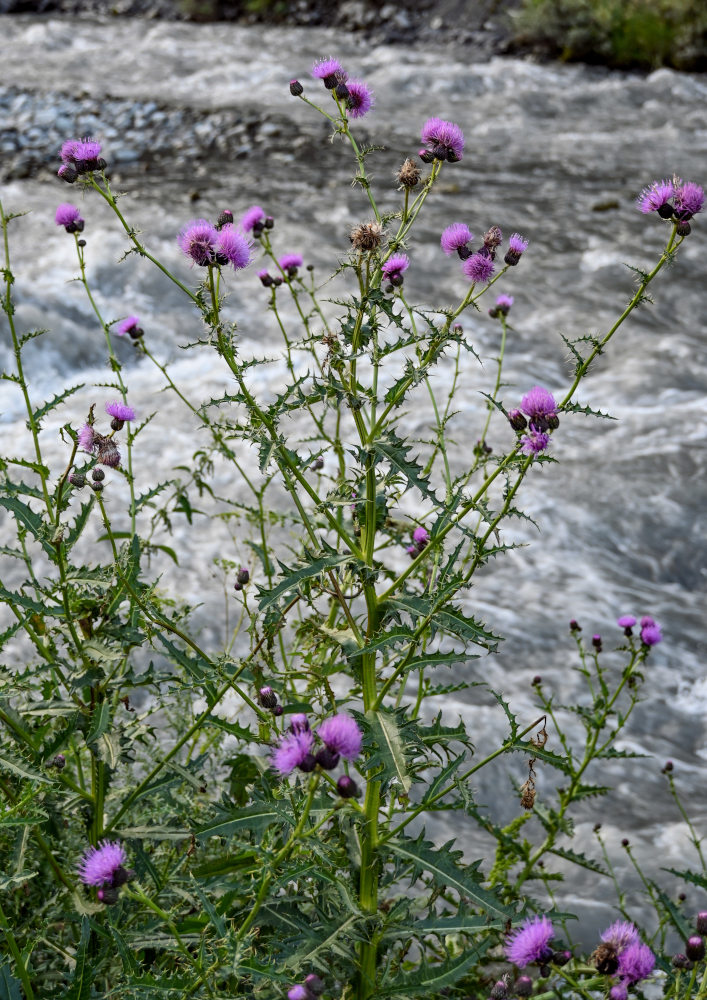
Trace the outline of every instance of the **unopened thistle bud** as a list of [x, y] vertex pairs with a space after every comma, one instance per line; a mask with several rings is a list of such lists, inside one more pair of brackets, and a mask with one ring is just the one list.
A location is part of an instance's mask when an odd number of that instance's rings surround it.
[[490, 1000], [506, 1000], [508, 993], [507, 983], [503, 980], [498, 980], [490, 991]]
[[276, 705], [272, 710], [272, 714], [276, 717], [278, 717], [282, 716], [283, 712], [283, 707], [280, 705]]
[[397, 171], [395, 175], [399, 185], [404, 188], [411, 189], [415, 187], [420, 182], [421, 172], [419, 166], [411, 158], [407, 158]]
[[707, 935], [707, 912], [702, 911], [698, 913], [696, 920], [696, 929], [698, 934], [703, 935]]
[[597, 652], [602, 652], [602, 642], [601, 637], [598, 633], [592, 636], [592, 645]]
[[249, 570], [245, 567], [240, 567], [240, 568], [237, 574], [237, 582], [243, 586], [249, 583], [250, 577]]
[[337, 782], [337, 789], [340, 796], [345, 799], [357, 797], [360, 795], [359, 789], [355, 782], [347, 775], [342, 775]]
[[297, 80], [295, 79], [290, 81], [289, 86], [290, 92], [292, 96], [297, 97], [301, 96], [304, 91], [302, 84]]
[[569, 624], [570, 633], [574, 633], [582, 631], [581, 627], [576, 620], [572, 619]]
[[64, 769], [66, 763], [66, 759], [64, 754], [59, 753], [50, 761], [49, 766], [53, 766], [59, 771]]
[[318, 975], [314, 974], [310, 974], [304, 979], [304, 984], [310, 992], [316, 996], [319, 996], [325, 989], [324, 983]]
[[685, 952], [688, 959], [693, 962], [700, 962], [705, 956], [705, 944], [701, 936], [695, 935], [690, 937], [686, 943]]
[[325, 770], [332, 770], [338, 765], [340, 758], [340, 754], [327, 747], [323, 747], [317, 752], [315, 760], [317, 764]]
[[324, 460], [322, 456], [318, 456], [312, 463], [311, 468], [315, 471], [320, 471], [324, 466]]
[[104, 484], [99, 481], [94, 481], [89, 484], [92, 490], [96, 493], [100, 493], [104, 488]]
[[350, 240], [354, 249], [360, 252], [370, 252], [375, 250], [381, 245], [383, 229], [381, 224], [377, 221], [373, 221], [366, 223], [361, 223], [355, 226], [351, 231], [350, 236]]
[[686, 955], [682, 953], [678, 953], [672, 957], [672, 964], [674, 968], [681, 970], [691, 970], [694, 964], [688, 959]]
[[97, 482], [102, 482], [105, 478], [105, 472], [101, 469], [96, 467], [92, 470], [91, 475], [92, 479]]
[[234, 218], [233, 214], [230, 210], [226, 209], [219, 214], [216, 225], [216, 229], [220, 231], [224, 225], [228, 225], [233, 224]]
[[308, 773], [313, 772], [317, 764], [316, 759], [313, 754], [309, 753], [306, 756], [298, 766], [299, 770]]
[[509, 423], [514, 430], [519, 432], [523, 430], [527, 427], [527, 421], [522, 412], [518, 409], [511, 409], [508, 414]]
[[84, 475], [75, 471], [70, 474], [69, 478], [69, 482], [74, 486], [78, 488], [83, 488], [86, 484], [86, 480]]
[[691, 233], [691, 224], [687, 221], [682, 221], [677, 224], [676, 231], [677, 235], [681, 237], [685, 237]]
[[349, 91], [348, 87], [345, 82], [339, 82], [336, 86], [335, 91], [336, 95], [339, 100], [346, 100], [349, 96]]
[[97, 896], [99, 900], [106, 905], [114, 905], [118, 902], [119, 896], [118, 889], [110, 886], [97, 889]]
[[258, 699], [261, 706], [267, 709], [273, 709], [277, 704], [278, 699], [276, 694], [270, 686], [265, 686], [259, 690]]

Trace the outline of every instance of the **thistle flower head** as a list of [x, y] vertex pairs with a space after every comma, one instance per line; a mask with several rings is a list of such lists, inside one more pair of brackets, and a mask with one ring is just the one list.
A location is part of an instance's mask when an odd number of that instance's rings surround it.
[[136, 414], [134, 409], [120, 401], [112, 401], [105, 404], [105, 410], [108, 415], [120, 421], [125, 422], [135, 420]]
[[215, 244], [216, 258], [223, 258], [237, 270], [245, 268], [249, 264], [251, 257], [251, 245], [244, 233], [230, 224], [225, 224], [218, 233]]
[[516, 254], [521, 255], [527, 248], [529, 244], [529, 241], [516, 232], [512, 234], [509, 239], [509, 250]]
[[258, 205], [253, 205], [242, 215], [240, 222], [240, 228], [245, 232], [249, 232], [253, 230], [254, 226], [264, 223], [266, 214], [262, 207]]
[[345, 714], [339, 713], [325, 720], [317, 731], [317, 735], [330, 750], [349, 760], [353, 760], [360, 754], [362, 743], [362, 733], [354, 719]]
[[705, 194], [703, 188], [694, 182], [684, 182], [676, 189], [674, 199], [674, 206], [677, 214], [678, 212], [680, 217], [691, 217], [701, 211], [705, 200]]
[[116, 333], [120, 336], [129, 335], [133, 332], [136, 332], [140, 327], [140, 319], [136, 316], [128, 316], [119, 322], [116, 326]]
[[639, 934], [637, 928], [631, 923], [627, 921], [614, 921], [601, 935], [601, 941], [613, 947], [618, 954], [629, 945], [639, 940]]
[[405, 189], [412, 189], [419, 183], [421, 175], [420, 167], [411, 158], [407, 158], [395, 173], [396, 180], [401, 187]]
[[419, 526], [413, 531], [413, 541], [419, 549], [423, 549], [429, 543], [430, 537], [429, 533], [426, 528]]
[[496, 307], [502, 310], [506, 313], [510, 310], [514, 302], [514, 297], [502, 294], [496, 298]]
[[653, 646], [662, 641], [661, 625], [651, 619], [648, 624], [642, 625], [640, 633], [641, 642], [648, 646]]
[[371, 90], [363, 81], [357, 79], [347, 80], [348, 97], [346, 103], [349, 117], [356, 119], [361, 118], [370, 111], [374, 104], [374, 96]]
[[81, 859], [78, 868], [79, 879], [86, 885], [96, 886], [111, 885], [119, 869], [123, 869], [127, 862], [127, 856], [123, 847], [119, 841], [111, 842], [107, 840], [103, 840], [98, 847], [90, 846]]
[[348, 78], [346, 72], [338, 61], [334, 58], [330, 57], [319, 61], [312, 65], [311, 74], [315, 79], [320, 79], [324, 80], [330, 77], [339, 75], [344, 81]]
[[351, 230], [350, 239], [352, 245], [354, 249], [360, 252], [370, 252], [378, 248], [382, 240], [383, 228], [380, 222], [375, 220], [365, 223], [360, 223]]
[[292, 253], [288, 253], [281, 256], [277, 262], [284, 272], [294, 271], [303, 265], [303, 258], [300, 254]]
[[421, 130], [421, 139], [429, 148], [436, 158], [445, 159], [451, 162], [457, 162], [462, 159], [464, 146], [464, 136], [462, 131], [456, 124], [433, 116], [426, 121]]
[[78, 444], [81, 449], [88, 452], [92, 452], [96, 440], [96, 436], [91, 425], [86, 423], [78, 430]]
[[545, 418], [556, 415], [557, 409], [557, 404], [550, 392], [544, 388], [539, 386], [535, 386], [523, 396], [521, 400], [521, 408], [524, 413], [533, 420], [544, 417]]
[[198, 219], [190, 222], [179, 232], [178, 243], [183, 252], [197, 265], [204, 266], [213, 263], [215, 256], [215, 247], [219, 234], [215, 227], [205, 219]]
[[505, 949], [508, 960], [518, 967], [522, 968], [532, 963], [545, 961], [553, 954], [549, 944], [554, 935], [554, 929], [552, 923], [548, 917], [544, 915], [527, 919], [523, 924], [512, 933], [505, 945]]
[[79, 173], [92, 169], [97, 166], [101, 151], [101, 144], [88, 138], [78, 140], [68, 140], [63, 143], [60, 152], [62, 162], [67, 165], [73, 165]]
[[630, 628], [636, 624], [636, 618], [631, 615], [625, 615], [618, 618], [617, 621], [618, 626], [622, 628]]
[[392, 281], [395, 278], [400, 279], [403, 273], [408, 269], [410, 262], [406, 254], [393, 254], [382, 266], [382, 273], [385, 278]]
[[55, 218], [56, 225], [65, 227], [68, 232], [75, 232], [83, 229], [84, 221], [80, 214], [79, 209], [69, 203], [60, 203], [56, 209]]
[[655, 967], [655, 957], [650, 948], [639, 940], [634, 940], [620, 953], [618, 962], [617, 977], [628, 985], [632, 985], [649, 976]]
[[301, 731], [299, 732], [285, 734], [281, 739], [280, 743], [273, 751], [271, 759], [273, 768], [283, 775], [287, 775], [304, 762], [313, 749], [314, 737], [310, 731]]
[[485, 254], [479, 253], [475, 253], [463, 261], [462, 268], [463, 273], [474, 283], [481, 282], [485, 283], [490, 279], [493, 274], [495, 269], [494, 264], [491, 258]]
[[640, 211], [645, 214], [655, 211], [658, 211], [668, 204], [675, 194], [675, 189], [672, 181], [667, 179], [654, 181], [649, 185], [643, 189], [638, 198], [637, 205]]
[[442, 233], [440, 241], [441, 248], [447, 256], [464, 247], [473, 240], [473, 235], [467, 226], [462, 223], [456, 222], [447, 227]]
[[525, 455], [537, 454], [545, 450], [549, 444], [549, 434], [537, 430], [531, 425], [528, 434], [521, 436], [521, 449]]

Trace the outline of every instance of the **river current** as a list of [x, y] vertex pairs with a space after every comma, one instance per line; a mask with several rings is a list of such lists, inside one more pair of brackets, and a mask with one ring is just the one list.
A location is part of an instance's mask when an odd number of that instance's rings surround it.
[[[76, 194], [57, 180], [51, 158], [61, 139], [90, 134], [102, 141], [128, 219], [141, 230], [144, 244], [189, 284], [196, 281], [176, 246], [175, 236], [185, 221], [230, 207], [236, 216], [255, 201], [274, 216], [278, 250], [302, 252], [324, 276], [347, 250], [350, 225], [369, 218], [364, 194], [348, 185], [354, 164], [343, 144], [330, 144], [323, 119], [288, 94], [288, 80], [300, 76], [313, 100], [324, 97], [307, 72], [315, 59], [332, 53], [374, 89], [377, 105], [360, 127], [361, 140], [386, 147], [369, 162], [386, 210], [398, 204], [392, 172], [406, 155], [416, 155], [420, 124], [432, 114], [458, 122], [467, 137], [464, 160], [446, 169], [409, 244], [408, 297], [425, 304], [451, 305], [464, 293], [465, 279], [439, 249], [439, 232], [453, 221], [465, 221], [477, 235], [493, 224], [529, 237], [530, 248], [499, 289], [514, 296], [503, 399], [516, 398], [536, 383], [560, 393], [569, 381], [568, 353], [560, 338], [605, 332], [627, 303], [634, 282], [624, 263], [647, 269], [657, 261], [666, 231], [657, 219], [637, 212], [634, 199], [646, 183], [672, 174], [707, 183], [706, 79], [662, 69], [647, 76], [502, 58], [470, 65], [463, 52], [368, 46], [350, 35], [331, 31], [113, 20], [108, 23], [4, 16], [1, 49], [5, 152], [35, 128], [32, 150], [47, 163], [31, 178], [10, 180], [1, 188], [5, 210], [32, 212], [12, 228], [19, 326], [53, 330], [27, 349], [36, 401], [77, 382], [87, 383], [47, 425], [48, 454], [59, 464], [63, 448], [51, 432], [68, 420], [81, 421], [107, 375], [103, 339], [74, 275], [73, 241], [52, 222], [56, 204]], [[523, 504], [542, 530], [514, 526], [511, 537], [528, 543], [489, 567], [465, 604], [505, 638], [498, 655], [470, 663], [466, 680], [483, 680], [504, 693], [524, 725], [534, 718], [531, 680], [537, 673], [561, 699], [579, 690], [567, 622], [577, 618], [587, 635], [601, 633], [607, 650], [621, 642], [616, 616], [651, 614], [662, 624], [664, 639], [651, 655], [644, 695], [620, 744], [648, 758], [609, 765], [594, 778], [616, 789], [582, 813], [573, 847], [593, 853], [591, 827], [600, 820], [612, 855], [621, 861], [620, 838], [629, 835], [639, 857], [673, 894], [684, 887], [659, 874], [658, 865], [684, 867], [694, 860], [660, 770], [668, 757], [697, 829], [704, 830], [707, 686], [705, 626], [705, 428], [707, 411], [705, 222], [699, 216], [677, 262], [652, 285], [655, 304], [633, 313], [581, 389], [578, 399], [617, 418], [612, 422], [571, 415], [552, 438], [552, 454], [560, 462], [535, 471], [524, 489]], [[172, 363], [170, 374], [199, 400], [224, 392], [228, 382], [207, 354], [185, 356], [178, 346], [194, 338], [194, 325], [177, 291], [146, 262], [121, 258], [125, 237], [96, 196], [83, 200], [90, 277], [106, 317], [139, 314], [152, 350]], [[118, 343], [133, 405], [159, 414], [143, 437], [137, 472], [140, 491], [189, 460], [200, 438], [154, 368], [134, 361], [130, 344]], [[224, 604], [214, 558], [224, 554], [224, 533], [174, 523], [182, 567], [168, 574], [184, 599], [199, 604], [203, 629]], [[486, 414], [479, 388], [488, 388], [500, 329], [482, 311], [463, 321], [487, 372], [461, 384], [456, 438], [471, 445]], [[254, 268], [229, 284], [244, 350], [273, 352], [279, 340]], [[505, 732], [503, 716], [488, 696], [474, 686], [441, 703], [447, 722], [464, 717], [481, 754], [494, 748]], [[523, 781], [524, 759], [516, 756], [481, 776], [476, 793], [507, 821], [520, 809], [507, 776]], [[577, 905], [591, 925], [605, 920], [611, 900], [598, 875], [569, 881], [565, 906]], [[20, 394], [6, 381], [0, 388], [4, 439], [20, 439], [24, 426]], [[240, 147], [218, 143], [232, 116], [254, 123]], [[472, 854], [479, 849], [470, 821], [451, 831]], [[283, 369], [274, 366], [254, 384], [265, 395], [275, 390]], [[431, 416], [423, 409], [408, 416], [411, 434], [426, 435]], [[139, 136], [164, 114], [165, 129], [147, 150]], [[247, 559], [248, 550], [229, 538], [233, 559]], [[194, 157], [194, 142], [214, 152]], [[436, 378], [452, 377], [447, 363]]]

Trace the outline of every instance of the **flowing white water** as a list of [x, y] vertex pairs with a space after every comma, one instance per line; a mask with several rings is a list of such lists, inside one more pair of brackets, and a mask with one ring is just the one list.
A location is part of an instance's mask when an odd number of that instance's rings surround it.
[[[39, 154], [80, 133], [103, 139], [106, 158], [120, 170], [154, 115], [176, 106], [204, 113], [197, 129], [163, 138], [175, 159], [162, 158], [159, 173], [140, 174], [139, 161], [121, 177], [123, 210], [150, 250], [190, 284], [198, 278], [181, 259], [174, 238], [184, 221], [231, 207], [236, 215], [255, 201], [276, 217], [277, 250], [301, 251], [323, 276], [347, 251], [349, 226], [370, 216], [364, 194], [348, 186], [353, 164], [342, 144], [330, 146], [320, 117], [288, 93], [288, 80], [300, 76], [313, 100], [324, 96], [307, 74], [313, 59], [332, 53], [375, 89], [376, 109], [362, 124], [362, 137], [387, 148], [369, 161], [385, 209], [398, 204], [391, 173], [405, 155], [416, 154], [420, 124], [431, 114], [457, 121], [467, 135], [464, 160], [446, 169], [440, 190], [432, 196], [409, 245], [408, 298], [428, 304], [450, 305], [465, 292], [459, 266], [439, 251], [439, 233], [452, 221], [465, 221], [477, 235], [494, 223], [531, 239], [529, 251], [498, 289], [515, 296], [503, 397], [509, 404], [536, 382], [561, 393], [569, 380], [568, 354], [559, 336], [604, 332], [627, 303], [634, 282], [622, 262], [646, 268], [657, 260], [666, 231], [657, 219], [638, 214], [633, 201], [644, 183], [673, 173], [706, 183], [705, 78], [661, 70], [646, 77], [504, 59], [469, 66], [461, 53], [366, 46], [346, 35], [321, 31], [118, 21], [105, 24], [41, 18], [3, 17], [2, 84], [31, 97], [4, 102], [7, 149], [32, 127]], [[505, 695], [524, 724], [534, 719], [530, 681], [538, 672], [559, 698], [571, 698], [578, 686], [567, 622], [576, 617], [587, 634], [602, 632], [606, 649], [621, 641], [617, 615], [650, 613], [663, 624], [664, 640], [651, 657], [644, 701], [631, 719], [624, 745], [651, 757], [606, 768], [596, 781], [616, 784], [616, 793], [586, 809], [573, 847], [591, 851], [591, 827], [599, 819], [615, 854], [622, 835], [630, 836], [641, 859], [682, 867], [692, 860], [659, 769], [668, 757], [699, 830], [707, 818], [702, 767], [707, 754], [705, 652], [705, 432], [707, 373], [704, 355], [706, 224], [699, 216], [676, 265], [653, 284], [656, 305], [635, 312], [579, 392], [579, 399], [618, 418], [615, 423], [567, 416], [551, 442], [558, 464], [535, 471], [523, 492], [524, 506], [543, 529], [513, 528], [513, 537], [530, 543], [486, 569], [466, 604], [506, 638], [499, 655], [470, 663], [465, 679], [486, 681]], [[56, 165], [34, 179], [10, 181], [1, 191], [6, 210], [33, 210], [12, 227], [19, 325], [53, 330], [27, 351], [36, 401], [74, 383], [106, 381], [104, 342], [79, 285], [67, 283], [76, 273], [72, 239], [52, 223], [55, 205], [77, 194], [53, 177]], [[171, 374], [197, 400], [222, 393], [229, 385], [215, 358], [178, 351], [199, 329], [177, 290], [148, 264], [133, 257], [117, 264], [127, 242], [97, 197], [83, 201], [90, 277], [107, 318], [138, 313], [153, 351], [174, 361]], [[200, 436], [148, 363], [134, 364], [130, 344], [118, 344], [133, 404], [158, 416], [140, 439], [137, 474], [139, 492], [190, 460]], [[204, 623], [224, 605], [212, 559], [222, 554], [245, 562], [249, 551], [215, 527], [175, 525], [182, 566], [173, 576], [184, 599], [202, 603]], [[470, 447], [481, 428], [500, 328], [482, 311], [463, 322], [486, 367], [468, 363], [454, 432], [462, 447]], [[272, 352], [279, 340], [271, 317], [263, 312], [267, 297], [252, 269], [231, 281], [230, 311], [240, 324], [243, 351]], [[179, 150], [216, 141], [208, 116], [232, 114], [268, 118], [268, 128], [235, 160], [214, 151], [209, 162], [186, 167]], [[462, 714], [483, 756], [506, 734], [500, 711], [478, 688], [471, 688], [441, 705], [449, 722]], [[524, 760], [518, 756], [479, 776], [478, 797], [507, 820], [520, 808], [505, 775], [524, 780]], [[5, 382], [0, 390], [5, 440], [21, 441], [24, 423], [19, 392]], [[84, 389], [46, 427], [79, 420], [105, 390]], [[593, 877], [571, 885], [585, 898], [601, 892], [600, 922], [611, 896]], [[147, 108], [127, 132], [115, 116], [122, 102]], [[259, 369], [258, 392], [272, 392], [284, 368]], [[417, 409], [407, 417], [410, 434], [426, 435], [430, 413]], [[57, 438], [47, 451], [58, 465], [64, 453]], [[499, 427], [489, 439], [501, 449], [509, 438]], [[474, 842], [471, 828], [453, 831], [469, 846]], [[446, 363], [439, 369], [438, 386], [452, 374]]]

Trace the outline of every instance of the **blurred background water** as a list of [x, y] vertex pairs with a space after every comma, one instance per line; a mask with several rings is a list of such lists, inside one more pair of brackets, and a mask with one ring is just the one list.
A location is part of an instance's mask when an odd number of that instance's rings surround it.
[[[627, 303], [634, 281], [624, 263], [646, 268], [657, 260], [666, 232], [658, 220], [637, 213], [634, 200], [645, 183], [674, 174], [705, 184], [707, 80], [665, 69], [643, 75], [498, 57], [471, 64], [462, 51], [367, 44], [331, 30], [116, 20], [110, 22], [7, 16], [2, 19], [0, 126], [5, 211], [32, 211], [12, 227], [19, 327], [48, 327], [52, 333], [27, 347], [27, 365], [36, 402], [78, 381], [87, 384], [46, 425], [47, 454], [59, 465], [65, 453], [56, 432], [69, 419], [76, 425], [106, 393], [90, 387], [107, 379], [104, 339], [74, 274], [73, 240], [53, 224], [56, 204], [80, 195], [56, 179], [57, 149], [65, 138], [90, 135], [102, 141], [114, 188], [125, 192], [121, 207], [147, 247], [188, 284], [197, 282], [175, 244], [176, 233], [187, 220], [231, 208], [236, 216], [255, 201], [275, 217], [276, 250], [301, 252], [325, 276], [347, 251], [350, 226], [369, 217], [364, 193], [349, 185], [354, 165], [344, 145], [330, 142], [325, 121], [288, 93], [288, 80], [299, 76], [312, 98], [324, 98], [307, 73], [314, 59], [333, 54], [374, 89], [377, 105], [358, 130], [362, 141], [384, 146], [369, 162], [382, 207], [393, 210], [398, 204], [393, 172], [405, 156], [417, 153], [420, 125], [431, 114], [454, 120], [467, 136], [464, 160], [447, 169], [409, 243], [408, 298], [429, 305], [452, 305], [466, 290], [458, 264], [441, 254], [438, 234], [453, 221], [465, 221], [477, 235], [493, 224], [528, 236], [531, 248], [498, 289], [514, 296], [503, 398], [510, 404], [535, 383], [563, 393], [571, 368], [561, 336], [603, 333]], [[616, 616], [651, 614], [663, 625], [664, 642], [652, 653], [644, 695], [620, 744], [649, 757], [606, 767], [596, 780], [616, 787], [611, 796], [588, 806], [577, 825], [574, 849], [593, 851], [591, 829], [598, 820], [621, 867], [620, 839], [627, 835], [650, 870], [694, 862], [660, 769], [668, 757], [698, 831], [704, 829], [707, 685], [705, 627], [705, 412], [705, 224], [699, 216], [676, 264], [653, 285], [656, 304], [636, 311], [598, 363], [577, 398], [618, 418], [614, 422], [567, 417], [551, 442], [558, 463], [536, 470], [524, 488], [524, 506], [542, 529], [514, 525], [510, 537], [528, 543], [486, 569], [465, 604], [505, 638], [498, 655], [469, 663], [463, 680], [484, 680], [504, 694], [524, 725], [535, 717], [531, 680], [536, 673], [563, 700], [579, 691], [567, 622], [575, 617], [588, 635], [600, 632], [609, 651], [622, 640]], [[138, 313], [150, 346], [197, 401], [223, 392], [230, 385], [214, 356], [180, 351], [199, 331], [181, 296], [147, 261], [122, 257], [127, 240], [101, 201], [92, 195], [82, 201], [90, 279], [107, 319]], [[202, 434], [163, 388], [161, 376], [122, 342], [117, 344], [134, 406], [159, 415], [141, 438], [136, 475], [139, 493], [189, 460]], [[185, 600], [201, 605], [196, 615], [206, 635], [224, 600], [213, 558], [247, 559], [249, 551], [220, 528], [174, 523], [181, 567], [166, 573]], [[463, 322], [485, 365], [470, 364], [460, 388], [454, 433], [462, 448], [470, 448], [482, 425], [500, 329], [482, 310]], [[238, 320], [243, 352], [273, 352], [279, 341], [254, 267], [230, 282], [229, 313]], [[445, 720], [464, 718], [481, 754], [493, 749], [506, 732], [498, 707], [481, 689], [471, 688], [444, 701]], [[525, 760], [518, 756], [480, 774], [476, 796], [506, 821], [520, 809], [507, 776], [524, 781]], [[563, 903], [582, 912], [585, 931], [604, 920], [614, 899], [597, 877], [569, 881]], [[4, 439], [22, 447], [24, 424], [20, 393], [3, 381], [0, 392]], [[484, 848], [469, 820], [451, 830], [474, 857]], [[431, 414], [421, 406], [408, 414], [406, 430], [425, 437]], [[259, 370], [258, 392], [274, 392], [284, 368]], [[508, 432], [500, 427], [489, 438], [503, 448]], [[436, 375], [436, 386], [452, 376], [447, 362]], [[11, 363], [3, 324], [4, 368]], [[672, 894], [684, 888], [662, 875]], [[539, 795], [550, 777], [540, 770]]]

